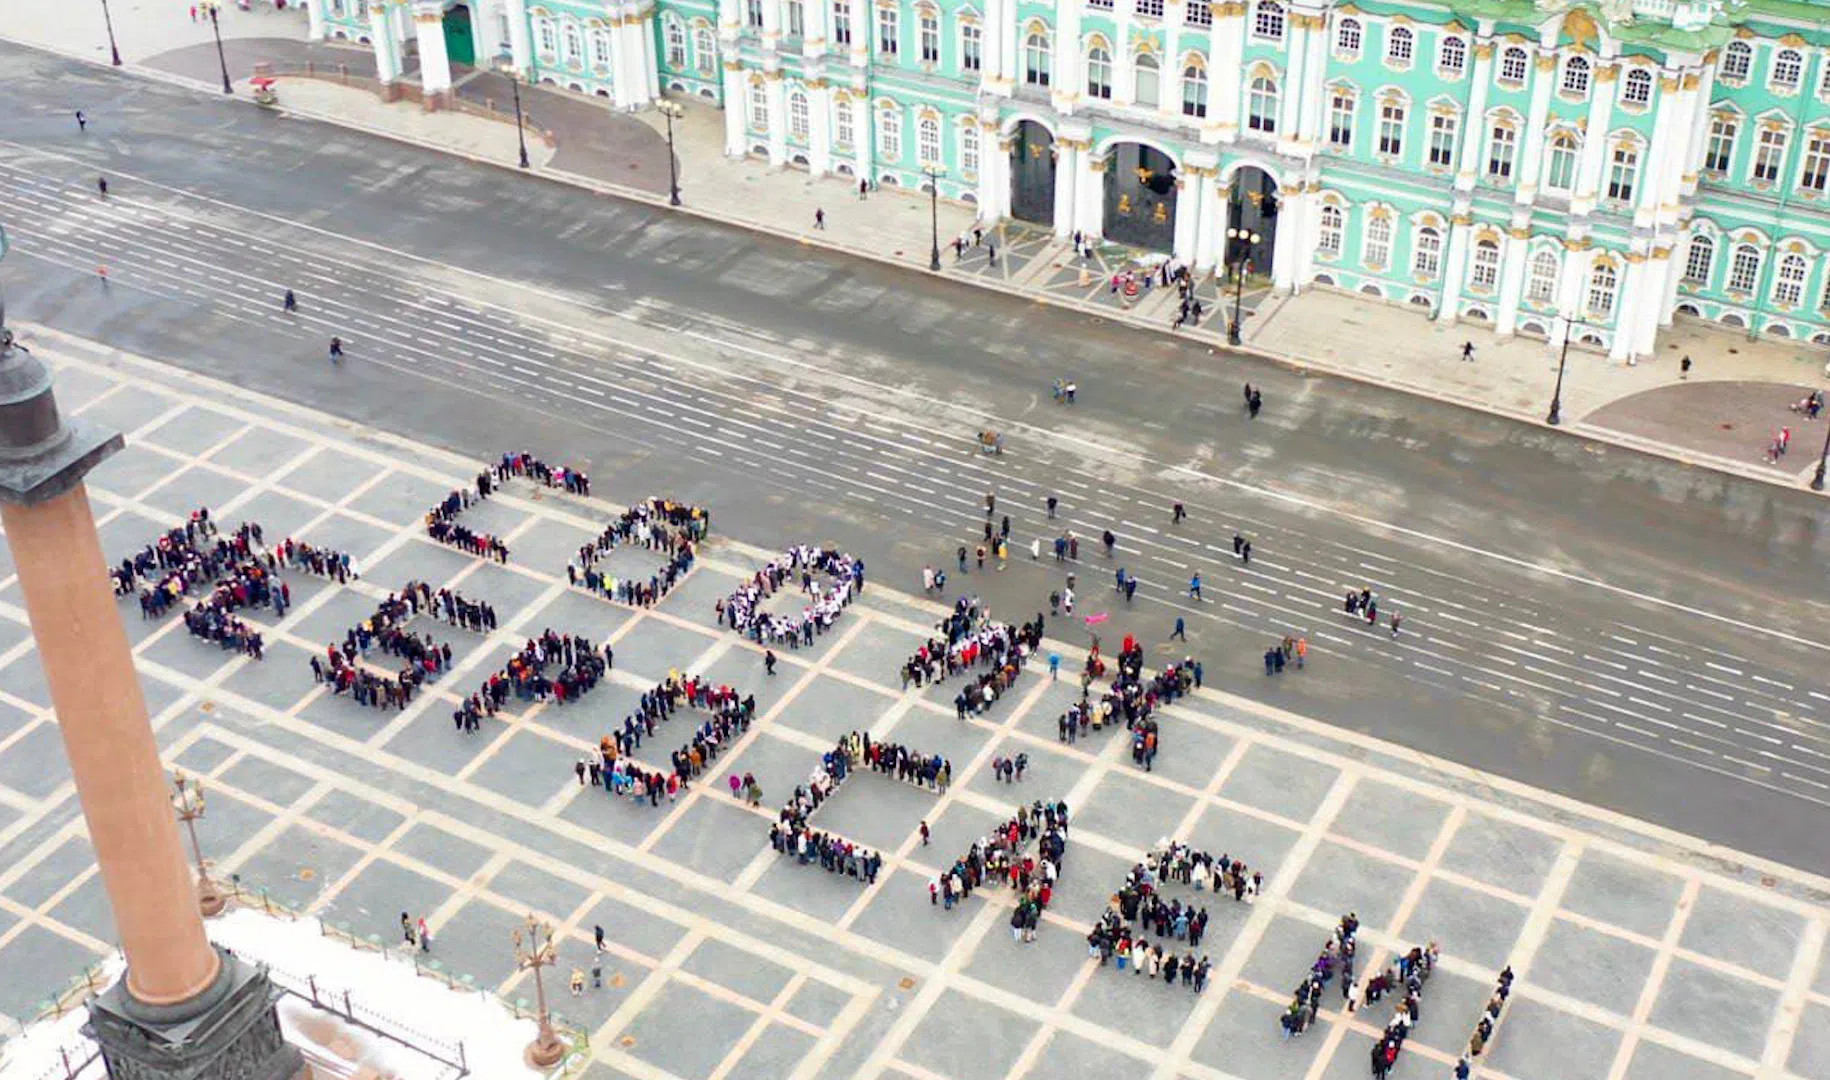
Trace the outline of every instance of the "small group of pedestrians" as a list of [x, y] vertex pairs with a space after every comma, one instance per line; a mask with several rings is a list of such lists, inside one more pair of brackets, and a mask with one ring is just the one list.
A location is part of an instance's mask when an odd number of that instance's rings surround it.
[[1470, 1037], [1465, 1051], [1458, 1060], [1455, 1071], [1456, 1080], [1467, 1080], [1471, 1071], [1471, 1059], [1479, 1057], [1485, 1052], [1510, 996], [1514, 975], [1512, 968], [1508, 966], [1499, 973], [1495, 987]]
[[1263, 658], [1266, 675], [1281, 675], [1289, 666], [1299, 670], [1306, 668], [1306, 659], [1309, 648], [1306, 636], [1285, 634], [1280, 641], [1274, 644], [1265, 651]]
[[[330, 684], [335, 695], [349, 694], [357, 703], [384, 710], [406, 708], [423, 684], [450, 669], [454, 658], [449, 644], [436, 641], [429, 633], [416, 633], [408, 627], [422, 613], [435, 614], [438, 610], [476, 612], [476, 622], [467, 628], [483, 634], [495, 629], [495, 610], [485, 602], [470, 602], [448, 589], [434, 590], [428, 583], [412, 581], [380, 602], [372, 615], [346, 630], [343, 642], [327, 645], [323, 658], [314, 655], [308, 659], [315, 681]], [[388, 678], [368, 669], [359, 662], [376, 646], [403, 664], [398, 673]], [[451, 625], [465, 625], [448, 616]]]
[[[1316, 1022], [1326, 986], [1338, 975], [1345, 1009], [1351, 1014], [1358, 1006], [1358, 987], [1354, 973], [1357, 951], [1357, 932], [1361, 923], [1354, 911], [1341, 917], [1325, 945], [1297, 987], [1290, 1004], [1278, 1020], [1286, 1039], [1301, 1035]], [[1368, 1002], [1376, 1002], [1383, 991], [1376, 991], [1369, 982]]]
[[[1396, 1064], [1412, 1027], [1421, 1020], [1421, 995], [1439, 959], [1439, 948], [1432, 940], [1426, 945], [1413, 947], [1409, 952], [1399, 956], [1394, 967], [1375, 977], [1374, 981], [1383, 981], [1394, 995], [1402, 994], [1380, 1038], [1371, 1051], [1371, 1071], [1375, 1080], [1384, 1080]], [[1367, 998], [1369, 1003], [1376, 1000], [1369, 981]]]
[[[1368, 628], [1377, 628], [1379, 621], [1379, 600], [1370, 586], [1364, 586], [1357, 591], [1349, 589], [1343, 600], [1343, 610], [1348, 616], [1362, 619]], [[1395, 638], [1399, 636], [1402, 623], [1402, 613], [1392, 609], [1389, 613], [1389, 624], [1391, 636]]]
[[479, 473], [474, 492], [466, 488], [454, 489], [426, 512], [425, 526], [428, 537], [436, 542], [452, 547], [471, 555], [492, 559], [506, 565], [509, 555], [508, 547], [500, 537], [475, 531], [460, 521], [459, 515], [492, 493], [494, 486], [488, 473]]

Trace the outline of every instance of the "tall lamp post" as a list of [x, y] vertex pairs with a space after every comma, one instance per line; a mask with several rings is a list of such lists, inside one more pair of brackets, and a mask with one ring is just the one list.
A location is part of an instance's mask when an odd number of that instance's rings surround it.
[[510, 55], [502, 55], [497, 58], [496, 65], [498, 72], [504, 75], [510, 82], [515, 115], [519, 148], [519, 167], [525, 169], [531, 167], [525, 137], [522, 107], [519, 92], [519, 74]]
[[552, 1028], [545, 997], [541, 969], [556, 964], [556, 951], [550, 923], [542, 923], [531, 913], [525, 917], [525, 938], [522, 928], [512, 931], [518, 970], [532, 970], [536, 989], [538, 1034], [526, 1051], [527, 1060], [536, 1067], [549, 1068], [564, 1057], [566, 1048]]
[[1554, 390], [1546, 421], [1550, 425], [1555, 426], [1560, 424], [1561, 388], [1563, 382], [1571, 333], [1575, 320], [1565, 317], [1564, 322], [1564, 332]]
[[944, 166], [937, 164], [923, 167], [921, 174], [927, 178], [930, 192], [931, 210], [931, 256], [929, 270], [938, 273], [941, 269], [940, 251], [938, 237], [938, 180], [948, 174]]
[[118, 67], [123, 65], [113, 32], [111, 16], [107, 0], [101, 0], [101, 5], [104, 17], [105, 26], [111, 52], [111, 65]]
[[1823, 491], [1826, 486], [1826, 470], [1830, 463], [1830, 423], [1827, 423], [1825, 443], [1810, 486], [1813, 491]]
[[226, 59], [219, 26], [219, 4], [212, 2], [206, 5], [213, 32], [222, 80], [222, 89], [225, 94], [233, 94], [233, 89], [226, 64]]
[[677, 170], [677, 159], [675, 154], [674, 121], [684, 115], [684, 107], [669, 100], [663, 100], [658, 103], [657, 107], [666, 120], [666, 130], [670, 177], [670, 205], [676, 207], [681, 206], [681, 201]]
[[187, 778], [182, 771], [175, 771], [173, 777], [174, 793], [172, 801], [179, 819], [187, 828], [197, 872], [196, 890], [200, 910], [205, 917], [212, 917], [221, 913], [226, 905], [226, 900], [210, 876], [197, 838], [195, 822], [205, 814], [206, 802], [201, 780]]
[[1243, 282], [1251, 251], [1263, 240], [1260, 234], [1243, 228], [1229, 228], [1227, 232], [1229, 261], [1236, 278], [1235, 303], [1232, 317], [1228, 329], [1228, 343], [1235, 346], [1241, 344], [1241, 327]]

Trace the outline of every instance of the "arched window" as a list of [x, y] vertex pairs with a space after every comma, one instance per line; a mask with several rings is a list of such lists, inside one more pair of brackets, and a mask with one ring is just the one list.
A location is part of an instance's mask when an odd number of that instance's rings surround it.
[[1560, 266], [1558, 256], [1554, 250], [1546, 248], [1538, 251], [1531, 260], [1529, 267], [1526, 296], [1528, 302], [1541, 307], [1551, 306], [1555, 301]]
[[1702, 287], [1707, 287], [1712, 273], [1715, 250], [1714, 240], [1706, 234], [1696, 234], [1690, 240], [1687, 252], [1683, 280], [1687, 283]]
[[1345, 58], [1358, 59], [1362, 45], [1362, 26], [1356, 18], [1341, 18], [1336, 27], [1335, 50]]
[[1414, 35], [1408, 28], [1400, 26], [1391, 28], [1387, 36], [1386, 62], [1391, 65], [1401, 67], [1408, 67], [1412, 61], [1414, 50]]
[[1758, 134], [1752, 172], [1753, 179], [1767, 183], [1776, 182], [1781, 173], [1789, 141], [1789, 132], [1783, 128], [1763, 127]]
[[1614, 148], [1609, 167], [1606, 191], [1606, 199], [1626, 203], [1632, 201], [1636, 180], [1639, 157], [1637, 144], [1623, 141]]
[[898, 160], [901, 156], [902, 116], [894, 107], [879, 109], [877, 115], [878, 123], [877, 132], [879, 156], [886, 160]]
[[1274, 0], [1260, 0], [1254, 13], [1253, 28], [1253, 37], [1270, 41], [1280, 41], [1284, 38], [1285, 16], [1282, 6]]
[[785, 24], [784, 30], [787, 36], [794, 37], [804, 37], [805, 21], [805, 9], [802, 0], [786, 0], [783, 4], [783, 20]]
[[1351, 88], [1337, 86], [1331, 90], [1329, 101], [1328, 145], [1343, 150], [1351, 150], [1357, 100]]
[[1751, 293], [1755, 288], [1759, 277], [1762, 259], [1759, 250], [1751, 244], [1740, 244], [1733, 249], [1730, 272], [1727, 284], [1728, 291]]
[[1469, 285], [1476, 291], [1482, 293], [1492, 293], [1496, 287], [1500, 263], [1500, 246], [1492, 239], [1478, 240], [1475, 246]]
[[1590, 318], [1604, 321], [1610, 319], [1613, 314], [1618, 277], [1613, 266], [1607, 262], [1598, 262], [1592, 270], [1588, 288], [1586, 310]]
[[835, 103], [834, 122], [834, 139], [836, 146], [849, 147], [853, 145], [855, 140], [855, 127], [853, 105], [849, 100], [841, 99]]
[[1521, 84], [1525, 81], [1529, 67], [1529, 56], [1523, 47], [1514, 46], [1508, 48], [1502, 53], [1499, 76], [1500, 81], [1511, 84]]
[[1144, 52], [1136, 57], [1134, 63], [1134, 91], [1133, 100], [1136, 105], [1146, 108], [1155, 108], [1159, 102], [1160, 67], [1156, 57]]
[[1464, 70], [1467, 52], [1466, 42], [1462, 38], [1454, 36], [1446, 36], [1441, 41], [1438, 54], [1438, 67], [1443, 73], [1459, 77]]
[[681, 70], [686, 68], [686, 35], [684, 26], [676, 18], [668, 18], [665, 22], [666, 64], [672, 69]]
[[1653, 83], [1653, 76], [1647, 69], [1636, 68], [1629, 71], [1624, 78], [1622, 98], [1626, 104], [1640, 106], [1649, 104]]
[[609, 68], [612, 47], [610, 33], [605, 27], [592, 27], [589, 32], [589, 61], [592, 66], [601, 69]]
[[563, 32], [565, 51], [563, 59], [567, 66], [576, 67], [581, 65], [584, 61], [584, 55], [582, 39], [579, 27], [575, 22], [567, 21], [563, 27]]
[[1336, 206], [1324, 204], [1320, 209], [1318, 228], [1317, 255], [1328, 258], [1337, 258], [1341, 253], [1344, 229], [1344, 216], [1341, 210]]
[[553, 56], [556, 52], [556, 33], [554, 21], [547, 17], [542, 17], [536, 20], [536, 31], [540, 52], [546, 56]]
[[1182, 76], [1182, 111], [1184, 115], [1198, 118], [1206, 116], [1208, 87], [1204, 70], [1199, 66], [1191, 64], [1184, 69]]
[[1025, 46], [1025, 81], [1028, 85], [1046, 87], [1050, 82], [1051, 53], [1048, 35], [1040, 30], [1034, 30], [1027, 35]]
[[941, 57], [941, 33], [939, 17], [934, 11], [924, 9], [918, 13], [918, 30], [921, 62], [928, 64], [938, 64]]
[[1557, 132], [1551, 138], [1547, 154], [1548, 159], [1545, 176], [1545, 188], [1567, 194], [1573, 190], [1578, 159], [1580, 155], [1579, 144], [1576, 137], [1567, 132]]
[[1707, 139], [1704, 166], [1705, 170], [1718, 173], [1727, 173], [1732, 166], [1735, 144], [1738, 133], [1738, 124], [1731, 115], [1719, 114], [1712, 118]]
[[1808, 274], [1808, 263], [1802, 255], [1792, 253], [1784, 256], [1777, 269], [1773, 291], [1773, 299], [1776, 304], [1792, 307], [1800, 303]]
[[1565, 95], [1575, 97], [1585, 97], [1589, 91], [1591, 74], [1591, 67], [1588, 60], [1581, 56], [1571, 56], [1565, 62], [1560, 90]]
[[809, 134], [809, 101], [806, 93], [798, 86], [789, 91], [787, 102], [789, 128], [788, 133], [791, 140], [806, 141]]
[[1369, 268], [1382, 269], [1389, 265], [1392, 230], [1389, 218], [1370, 215], [1365, 231], [1363, 250], [1363, 261]]
[[759, 132], [768, 131], [768, 99], [765, 87], [759, 82], [750, 84], [748, 95], [750, 127]]
[[980, 134], [977, 126], [969, 122], [960, 128], [959, 145], [959, 159], [961, 172], [969, 176], [976, 175], [979, 169]]
[[1267, 134], [1275, 133], [1277, 124], [1278, 94], [1277, 83], [1272, 79], [1263, 75], [1252, 78], [1248, 96], [1248, 129]]
[[1510, 123], [1497, 122], [1491, 127], [1486, 174], [1490, 180], [1501, 183], [1509, 181], [1513, 174], [1517, 144], [1517, 131]]
[[1772, 71], [1772, 82], [1775, 88], [1786, 90], [1797, 89], [1802, 77], [1803, 63], [1802, 55], [1794, 49], [1786, 48], [1778, 51], [1774, 57]]
[[1112, 69], [1110, 53], [1102, 46], [1095, 46], [1088, 51], [1086, 63], [1087, 79], [1087, 92], [1090, 97], [1101, 99], [1110, 99], [1112, 95]]
[[709, 75], [715, 70], [717, 61], [717, 51], [714, 34], [707, 26], [694, 29], [693, 37], [694, 67], [702, 75]]
[[924, 166], [936, 166], [942, 163], [942, 155], [940, 125], [939, 120], [932, 116], [923, 116], [918, 122], [918, 163]]
[[1720, 64], [1719, 73], [1724, 80], [1741, 81], [1747, 78], [1751, 69], [1753, 53], [1751, 47], [1744, 41], [1736, 40], [1728, 43], [1724, 50]]
[[1404, 103], [1396, 98], [1384, 100], [1380, 105], [1377, 146], [1377, 152], [1382, 156], [1397, 157], [1402, 155], [1407, 112]]
[[1417, 232], [1413, 255], [1413, 273], [1421, 278], [1433, 279], [1439, 274], [1442, 245], [1441, 233], [1433, 227], [1424, 227]]

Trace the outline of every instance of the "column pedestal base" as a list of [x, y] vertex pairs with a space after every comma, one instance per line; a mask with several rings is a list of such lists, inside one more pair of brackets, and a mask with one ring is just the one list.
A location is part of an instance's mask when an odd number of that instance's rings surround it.
[[266, 971], [218, 949], [222, 959], [221, 973], [213, 985], [194, 1000], [170, 1006], [148, 1006], [128, 996], [123, 979], [91, 1002], [88, 1030], [98, 1042], [110, 1078], [121, 1080], [306, 1080], [310, 1075], [299, 1051], [285, 1043], [274, 1004], [276, 995]]

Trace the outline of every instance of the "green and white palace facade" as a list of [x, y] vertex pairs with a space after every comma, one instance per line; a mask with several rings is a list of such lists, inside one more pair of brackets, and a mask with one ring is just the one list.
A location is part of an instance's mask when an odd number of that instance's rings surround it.
[[372, 44], [385, 80], [414, 63], [428, 96], [450, 91], [454, 63], [510, 63], [531, 82], [606, 100], [606, 108], [640, 109], [662, 95], [702, 99], [725, 110], [725, 151], [786, 167], [912, 190], [937, 182], [942, 196], [975, 204], [986, 223], [1013, 218], [1171, 254], [1203, 270], [1245, 260], [1282, 290], [1328, 285], [1496, 330], [1586, 342], [1622, 359], [1652, 354], [1659, 329], [1680, 314], [1764, 335], [1830, 342], [1830, 3], [1783, 0], [1612, 0], [1600, 5], [1549, 0], [706, 0], [311, 0], [313, 33]]

